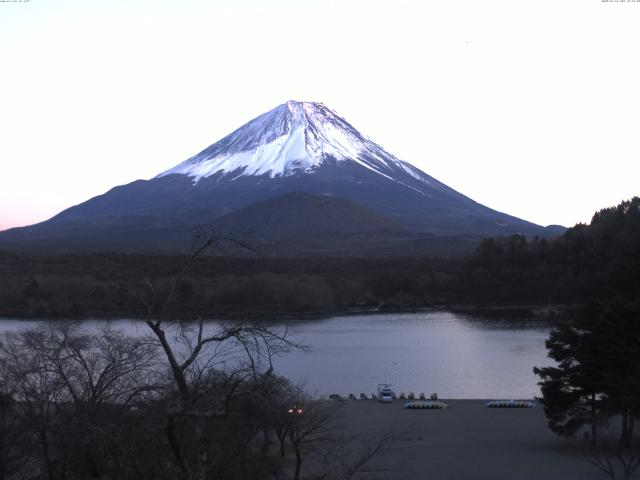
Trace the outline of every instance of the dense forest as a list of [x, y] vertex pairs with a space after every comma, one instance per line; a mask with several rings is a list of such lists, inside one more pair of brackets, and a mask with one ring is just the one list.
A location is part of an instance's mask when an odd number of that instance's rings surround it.
[[620, 297], [624, 299], [637, 298], [640, 291], [640, 198], [636, 197], [613, 207], [604, 209], [595, 213], [589, 225], [579, 224], [569, 229], [561, 236], [551, 240], [539, 239], [528, 240], [521, 236], [484, 240], [474, 254], [464, 262], [463, 272], [464, 278], [458, 278], [466, 299], [492, 303], [511, 302], [554, 303], [581, 303], [596, 299]]
[[[590, 226], [577, 226], [549, 245], [536, 244], [525, 246], [525, 261], [537, 257], [541, 271], [551, 266], [559, 266], [556, 279], [540, 273], [540, 278], [550, 278], [541, 288], [549, 288], [548, 293], [564, 291], [579, 303], [576, 308], [564, 310], [553, 323], [546, 345], [549, 357], [555, 361], [553, 365], [533, 369], [539, 377], [542, 396], [540, 400], [551, 430], [558, 435], [570, 438], [581, 437], [590, 441], [591, 448], [586, 454], [586, 459], [608, 479], [632, 479], [640, 466], [640, 436], [636, 427], [640, 417], [640, 277], [640, 202], [635, 198], [612, 208], [595, 213]], [[486, 256], [497, 248], [490, 240], [483, 244]], [[570, 281], [570, 289], [562, 290], [562, 284]], [[502, 251], [497, 258], [505, 258]]]
[[[595, 213], [590, 225], [578, 224], [555, 239], [528, 238], [522, 235], [484, 239], [472, 254], [464, 258], [396, 257], [281, 259], [265, 258], [250, 251], [237, 251], [223, 255], [215, 254], [200, 257], [180, 280], [174, 308], [167, 311], [168, 315], [186, 317], [199, 315], [207, 317], [310, 316], [369, 309], [396, 310], [444, 306], [508, 306], [577, 305], [593, 299], [619, 297], [626, 299], [638, 298], [640, 291], [640, 197]], [[159, 292], [165, 290], [185, 264], [185, 257], [113, 254], [67, 255], [31, 255], [3, 252], [0, 256], [0, 315], [7, 317], [118, 317], [144, 313], [134, 301], [122, 293], [124, 288], [132, 289], [150, 285]]]

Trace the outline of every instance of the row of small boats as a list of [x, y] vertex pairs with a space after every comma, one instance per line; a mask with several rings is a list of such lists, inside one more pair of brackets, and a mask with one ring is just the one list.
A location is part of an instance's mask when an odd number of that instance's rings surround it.
[[[412, 399], [404, 404], [406, 409], [444, 409], [448, 408], [448, 404], [433, 398], [431, 400], [427, 400], [422, 394], [419, 399]], [[536, 406], [535, 402], [527, 400], [493, 400], [486, 403], [486, 408], [532, 408]], [[366, 400], [370, 399], [375, 400], [380, 400], [384, 397], [374, 394], [370, 397], [363, 393], [360, 393], [360, 400]], [[329, 395], [330, 400], [344, 400], [345, 398], [337, 394]], [[348, 400], [356, 400], [356, 396], [349, 393]], [[386, 402], [398, 399], [395, 395]], [[404, 400], [403, 396], [399, 398]]]
[[[346, 398], [338, 394], [333, 394], [329, 395], [329, 399], [334, 400], [342, 400], [346, 399], [351, 400], [357, 400], [358, 398], [361, 400], [382, 400], [380, 399], [389, 400], [419, 400], [423, 401], [427, 400], [425, 393], [420, 393], [418, 397], [413, 393], [405, 394], [401, 392], [398, 396], [393, 392], [383, 392], [373, 393], [369, 396], [364, 393], [360, 393], [359, 398], [351, 392]], [[431, 394], [430, 399], [433, 400], [437, 400], [437, 394]]]
[[419, 401], [410, 401], [404, 404], [404, 409], [445, 409], [449, 407], [446, 403], [439, 401], [423, 401], [417, 400]]
[[[486, 403], [487, 408], [531, 408], [535, 407], [535, 403], [531, 401], [521, 400], [494, 400]], [[410, 401], [404, 404], [405, 409], [444, 409], [448, 408], [448, 404], [440, 401], [423, 401], [419, 400], [417, 401]]]
[[531, 401], [521, 400], [496, 400], [487, 402], [486, 406], [489, 408], [531, 408], [535, 407], [535, 403]]
[[[406, 397], [403, 391], [398, 396], [394, 391], [391, 384], [382, 383], [378, 385], [377, 394], [372, 392], [371, 399], [385, 403], [389, 403], [397, 399], [404, 400], [410, 400], [404, 404], [406, 409], [444, 409], [449, 408], [447, 404], [438, 400], [437, 393], [432, 393], [428, 401], [424, 393], [420, 393], [417, 399], [412, 391]], [[535, 403], [528, 400], [491, 400], [485, 404], [489, 408], [533, 408]], [[337, 394], [333, 394], [328, 397], [332, 400], [343, 400], [344, 398]], [[368, 400], [369, 398], [365, 393], [360, 393], [360, 400]], [[356, 400], [356, 396], [351, 393], [346, 397], [350, 400]]]

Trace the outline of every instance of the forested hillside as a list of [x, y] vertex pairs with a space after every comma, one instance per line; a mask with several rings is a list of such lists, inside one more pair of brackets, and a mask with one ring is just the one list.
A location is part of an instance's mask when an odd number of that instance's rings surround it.
[[[601, 210], [594, 215], [590, 225], [579, 224], [554, 239], [527, 238], [521, 235], [485, 239], [473, 254], [463, 259], [418, 257], [281, 259], [263, 258], [252, 252], [241, 255], [210, 255], [199, 258], [179, 282], [179, 297], [169, 314], [177, 317], [202, 316], [290, 316], [325, 315], [357, 309], [410, 309], [438, 306], [581, 304], [599, 298], [635, 299], [640, 297], [640, 198], [636, 197], [617, 206]], [[121, 287], [133, 288], [147, 282], [159, 291], [167, 288], [186, 262], [186, 257], [112, 254], [35, 256], [0, 252], [0, 315], [11, 317], [109, 317], [142, 314], [135, 302], [123, 295]]]
[[484, 240], [474, 254], [465, 262], [459, 278], [463, 299], [483, 302], [579, 303], [599, 298], [613, 298], [634, 299], [640, 292], [640, 198], [635, 197], [614, 207], [604, 209], [595, 213], [589, 225], [579, 224], [568, 230], [561, 236], [553, 240], [537, 239], [530, 241], [520, 236]]

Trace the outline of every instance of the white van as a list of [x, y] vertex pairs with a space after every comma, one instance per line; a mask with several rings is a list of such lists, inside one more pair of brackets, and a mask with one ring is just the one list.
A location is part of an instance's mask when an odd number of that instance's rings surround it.
[[393, 401], [394, 393], [392, 389], [392, 385], [388, 384], [378, 384], [378, 401], [385, 403], [389, 403]]

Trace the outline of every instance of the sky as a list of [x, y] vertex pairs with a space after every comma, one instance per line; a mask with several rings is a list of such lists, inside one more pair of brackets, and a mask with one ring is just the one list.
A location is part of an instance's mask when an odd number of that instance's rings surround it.
[[640, 1], [566, 0], [210, 0], [0, 0], [0, 230], [40, 222], [73, 205], [137, 179], [149, 179], [193, 155], [256, 116], [288, 100], [321, 101], [390, 152], [482, 204], [542, 225], [588, 222], [595, 211], [640, 194]]

